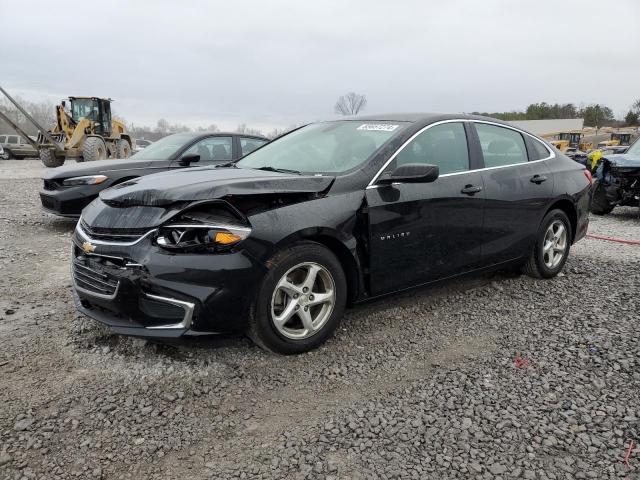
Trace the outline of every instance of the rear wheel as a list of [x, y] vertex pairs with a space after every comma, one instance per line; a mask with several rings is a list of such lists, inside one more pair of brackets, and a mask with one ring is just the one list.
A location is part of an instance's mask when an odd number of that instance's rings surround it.
[[326, 341], [337, 327], [343, 314], [346, 303], [346, 278], [340, 263], [334, 254], [322, 245], [311, 242], [304, 242], [290, 247], [276, 255], [267, 263], [274, 265], [266, 276], [260, 289], [249, 321], [248, 335], [258, 345], [268, 350], [284, 354], [302, 353], [314, 349]]
[[89, 137], [85, 139], [82, 151], [82, 154], [84, 161], [89, 161], [102, 160], [107, 158], [107, 149], [105, 143], [101, 138], [97, 137]]
[[46, 167], [53, 168], [58, 167], [63, 165], [65, 161], [65, 157], [56, 157], [54, 150], [50, 149], [41, 149], [39, 153], [40, 160]]
[[11, 151], [5, 148], [4, 151], [4, 158], [8, 160], [15, 158]]
[[131, 152], [132, 152], [130, 143], [126, 140], [125, 139], [121, 139], [117, 141], [116, 148], [116, 154], [118, 159], [127, 158], [131, 156]]
[[544, 218], [538, 230], [536, 242], [530, 257], [524, 267], [524, 273], [535, 278], [551, 278], [556, 276], [562, 269], [567, 260], [570, 249], [572, 234], [571, 224], [566, 214], [561, 209], [556, 209], [549, 212]]
[[615, 204], [613, 204], [608, 200], [605, 187], [601, 183], [596, 181], [593, 188], [593, 193], [590, 207], [590, 211], [597, 215], [604, 215], [609, 213], [615, 208]]

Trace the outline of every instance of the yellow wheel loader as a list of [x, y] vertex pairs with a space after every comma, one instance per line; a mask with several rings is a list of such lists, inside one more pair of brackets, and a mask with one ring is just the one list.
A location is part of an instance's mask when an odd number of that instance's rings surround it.
[[[0, 91], [13, 103], [38, 130], [37, 140], [30, 142], [38, 149], [41, 162], [48, 167], [62, 166], [67, 158], [72, 158], [79, 162], [105, 159], [110, 158], [126, 158], [131, 155], [135, 140], [126, 132], [125, 125], [121, 122], [112, 118], [110, 105], [112, 100], [94, 97], [69, 97], [69, 106], [64, 99], [56, 108], [56, 122], [51, 130], [47, 130], [35, 121], [5, 90], [0, 87]], [[20, 128], [0, 111], [0, 116], [22, 135], [28, 138]]]
[[560, 132], [555, 135], [555, 139], [550, 141], [557, 149], [563, 152], [567, 151], [570, 148], [585, 152], [593, 148], [593, 143], [584, 141], [583, 140], [584, 135], [579, 131], [574, 131], [570, 132]]

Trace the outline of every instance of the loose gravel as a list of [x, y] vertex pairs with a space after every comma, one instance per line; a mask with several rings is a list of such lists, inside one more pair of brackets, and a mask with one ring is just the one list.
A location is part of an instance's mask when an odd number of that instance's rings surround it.
[[[116, 336], [75, 312], [71, 299], [68, 266], [69, 236], [75, 223], [40, 212], [38, 198], [37, 164], [1, 162], [0, 167], [0, 475], [0, 479], [225, 479], [229, 478], [300, 479], [446, 479], [579, 479], [640, 478], [640, 448], [633, 449], [624, 463], [631, 442], [640, 442], [640, 348], [637, 313], [640, 309], [640, 247], [588, 239], [575, 244], [563, 275], [546, 282], [504, 273], [461, 280], [435, 288], [417, 290], [350, 309], [337, 335], [319, 350], [292, 358], [267, 354], [242, 338], [231, 337], [162, 344]], [[591, 233], [640, 240], [638, 209], [618, 208], [609, 216], [592, 218]]]

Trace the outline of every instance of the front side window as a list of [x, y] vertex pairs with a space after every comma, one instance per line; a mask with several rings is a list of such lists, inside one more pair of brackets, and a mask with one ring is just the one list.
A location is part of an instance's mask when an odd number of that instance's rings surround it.
[[469, 159], [466, 135], [463, 124], [458, 122], [437, 125], [427, 129], [418, 135], [401, 150], [385, 170], [389, 172], [402, 165], [416, 163], [434, 165], [438, 165], [440, 175], [465, 171], [469, 170]]
[[519, 132], [507, 128], [481, 123], [474, 123], [475, 127], [478, 134], [484, 159], [484, 163], [486, 168], [526, 163], [528, 160], [527, 153], [523, 137]]
[[199, 141], [188, 149], [183, 155], [192, 154], [199, 154], [201, 162], [212, 161], [228, 161], [232, 159], [232, 137], [210, 137]]
[[242, 137], [241, 139], [240, 137], [241, 155], [243, 156], [247, 155], [261, 146], [268, 142], [268, 141], [259, 139]]
[[237, 166], [243, 168], [263, 168], [299, 171], [313, 173], [341, 173], [355, 168], [361, 165], [379, 148], [404, 129], [410, 123], [406, 122], [341, 120], [311, 124], [294, 131], [275, 140], [238, 161]]

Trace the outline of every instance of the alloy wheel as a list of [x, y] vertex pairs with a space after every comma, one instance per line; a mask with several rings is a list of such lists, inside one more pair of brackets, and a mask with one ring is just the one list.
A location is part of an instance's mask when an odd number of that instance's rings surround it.
[[566, 253], [568, 244], [567, 239], [567, 230], [564, 224], [561, 220], [554, 220], [549, 226], [545, 234], [543, 246], [543, 261], [548, 268], [553, 269], [559, 265], [563, 259]]
[[271, 302], [271, 315], [273, 323], [279, 333], [289, 339], [300, 340], [311, 337], [322, 329], [329, 319], [334, 309], [336, 298], [335, 282], [329, 271], [323, 266], [313, 262], [303, 262], [290, 269], [281, 277], [274, 290]]

